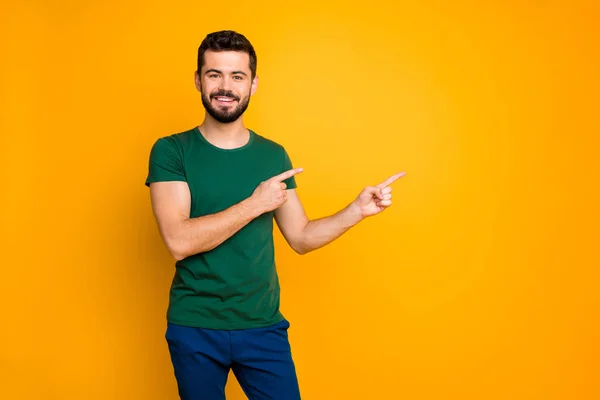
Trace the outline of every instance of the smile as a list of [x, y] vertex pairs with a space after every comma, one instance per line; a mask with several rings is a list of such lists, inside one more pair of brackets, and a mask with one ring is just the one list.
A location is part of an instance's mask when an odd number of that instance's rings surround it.
[[219, 103], [228, 104], [233, 103], [237, 99], [229, 97], [224, 97], [218, 96], [213, 98]]

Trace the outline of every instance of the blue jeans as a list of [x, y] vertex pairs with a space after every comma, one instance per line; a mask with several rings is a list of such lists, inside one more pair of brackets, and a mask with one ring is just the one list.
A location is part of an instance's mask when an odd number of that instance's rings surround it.
[[225, 385], [231, 368], [241, 387], [250, 400], [300, 400], [300, 392], [287, 331], [290, 325], [286, 319], [276, 324], [268, 327], [242, 330], [214, 330], [189, 327], [168, 323], [165, 337], [167, 341], [181, 400], [225, 400]]

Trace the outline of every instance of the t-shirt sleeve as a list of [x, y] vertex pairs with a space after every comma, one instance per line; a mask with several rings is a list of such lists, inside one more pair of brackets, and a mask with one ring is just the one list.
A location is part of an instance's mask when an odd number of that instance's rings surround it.
[[[294, 168], [291, 160], [288, 153], [284, 149], [284, 163], [283, 167], [282, 172], [285, 172], [293, 168]], [[293, 176], [283, 181], [286, 185], [288, 190], [289, 189], [293, 189], [297, 188], [296, 179], [295, 181], [295, 176]]]
[[150, 152], [148, 174], [144, 185], [148, 186], [153, 182], [168, 181], [186, 181], [186, 178], [181, 154], [176, 145], [173, 138], [169, 137], [164, 137], [157, 140], [154, 144]]

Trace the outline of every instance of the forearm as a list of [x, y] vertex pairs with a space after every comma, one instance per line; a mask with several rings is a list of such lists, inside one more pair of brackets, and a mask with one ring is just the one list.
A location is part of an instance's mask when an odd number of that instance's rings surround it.
[[360, 210], [354, 204], [350, 204], [345, 208], [330, 216], [309, 221], [303, 229], [300, 241], [297, 245], [299, 253], [304, 254], [317, 249], [326, 245], [338, 238], [359, 222], [363, 220]]
[[228, 208], [218, 213], [183, 220], [177, 225], [169, 246], [172, 254], [178, 260], [200, 253], [209, 251], [215, 248], [240, 230], [251, 221], [259, 216], [261, 212], [247, 199]]

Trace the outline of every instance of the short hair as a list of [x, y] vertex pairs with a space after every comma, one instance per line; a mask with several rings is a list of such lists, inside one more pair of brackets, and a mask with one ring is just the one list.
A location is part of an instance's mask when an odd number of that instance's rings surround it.
[[230, 30], [224, 30], [220, 31], [209, 33], [202, 42], [198, 48], [197, 71], [199, 74], [204, 63], [204, 53], [208, 50], [217, 52], [222, 51], [238, 51], [247, 53], [249, 56], [249, 65], [253, 79], [256, 75], [257, 63], [257, 57], [253, 46], [247, 38], [243, 34]]

